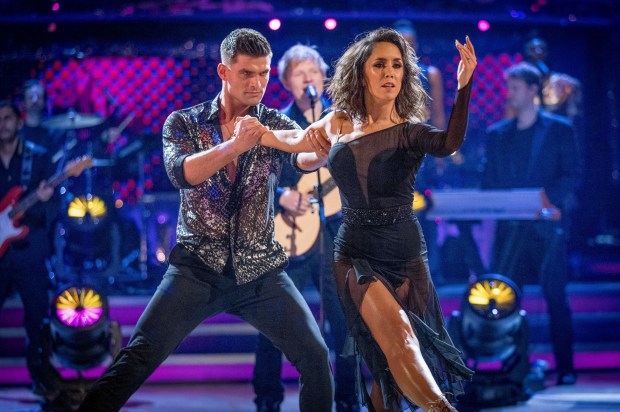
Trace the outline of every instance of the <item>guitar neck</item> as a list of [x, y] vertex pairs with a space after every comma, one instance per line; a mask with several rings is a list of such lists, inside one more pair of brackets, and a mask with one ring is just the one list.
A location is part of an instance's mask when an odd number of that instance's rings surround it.
[[[35, 190], [23, 199], [13, 208], [9, 214], [9, 218], [13, 219], [17, 215], [24, 212], [32, 206], [39, 201], [37, 194]], [[49, 179], [47, 186], [54, 188], [68, 177], [65, 172], [58, 172]]]

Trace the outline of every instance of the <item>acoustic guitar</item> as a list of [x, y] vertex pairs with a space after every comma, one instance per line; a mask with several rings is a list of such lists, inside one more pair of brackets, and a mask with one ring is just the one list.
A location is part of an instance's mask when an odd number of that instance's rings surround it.
[[[320, 228], [319, 212], [317, 203], [313, 203], [312, 210], [304, 215], [296, 217], [292, 217], [286, 213], [281, 213], [275, 216], [275, 238], [284, 248], [290, 260], [300, 259], [313, 248], [318, 239]], [[342, 206], [339, 191], [334, 180], [326, 167], [321, 167], [319, 171], [321, 179], [325, 217], [327, 218], [340, 212]], [[312, 195], [313, 199], [318, 199], [317, 187], [318, 183], [317, 173], [304, 174], [293, 189], [299, 192]]]

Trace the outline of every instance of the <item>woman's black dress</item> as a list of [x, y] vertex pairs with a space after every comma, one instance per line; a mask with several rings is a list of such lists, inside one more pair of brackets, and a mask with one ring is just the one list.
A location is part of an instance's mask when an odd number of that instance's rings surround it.
[[[383, 393], [386, 407], [396, 407], [400, 392], [391, 374], [385, 357], [357, 311], [369, 283], [373, 281], [382, 281], [406, 311], [419, 341], [424, 358], [442, 391], [457, 395], [462, 393], [461, 380], [470, 379], [473, 372], [465, 367], [445, 328], [441, 308], [429, 273], [425, 241], [418, 222], [412, 210], [415, 177], [426, 154], [445, 156], [452, 152], [446, 147], [458, 147], [463, 142], [467, 126], [468, 106], [471, 89], [471, 82], [458, 92], [447, 131], [441, 131], [429, 125], [407, 122], [346, 142], [336, 142], [330, 149], [328, 167], [340, 190], [343, 208], [343, 222], [335, 241], [334, 273], [340, 298], [347, 320], [349, 329], [359, 352], [366, 362]], [[347, 276], [355, 276], [359, 287], [350, 290], [347, 286]], [[368, 403], [367, 393], [363, 402]]]

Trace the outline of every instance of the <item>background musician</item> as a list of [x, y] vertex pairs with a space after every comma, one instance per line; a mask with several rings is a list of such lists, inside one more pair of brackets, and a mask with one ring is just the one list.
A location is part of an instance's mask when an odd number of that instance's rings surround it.
[[544, 188], [550, 202], [542, 214], [545, 219], [530, 221], [502, 221], [497, 224], [492, 264], [492, 271], [511, 277], [520, 286], [527, 282], [529, 274], [537, 274], [548, 308], [552, 341], [558, 374], [558, 384], [574, 384], [576, 379], [573, 364], [573, 334], [571, 314], [566, 293], [566, 286], [568, 281], [566, 244], [568, 216], [575, 203], [574, 198], [579, 179], [579, 160], [574, 128], [568, 119], [546, 112], [535, 103], [541, 87], [541, 72], [531, 64], [524, 62], [511, 67], [506, 71], [507, 93], [507, 103], [515, 114], [515, 118], [503, 120], [491, 126], [488, 131], [487, 160], [482, 185], [483, 189]]
[[[333, 250], [333, 239], [341, 223], [340, 212], [326, 219], [325, 229], [322, 234], [324, 241], [324, 253], [321, 257], [317, 246], [303, 256], [291, 259], [287, 271], [297, 288], [301, 291], [306, 284], [307, 279], [311, 278], [316, 287], [320, 292], [321, 274], [323, 284], [321, 296], [326, 317], [330, 325], [329, 331], [332, 339], [326, 339], [336, 353], [335, 392], [336, 411], [340, 412], [361, 410], [355, 395], [355, 373], [353, 357], [343, 357], [342, 352], [346, 336], [345, 319], [339, 304], [332, 274]], [[293, 102], [281, 111], [303, 128], [308, 127], [312, 122], [326, 114], [330, 103], [323, 95], [324, 84], [328, 67], [318, 52], [313, 48], [298, 44], [288, 49], [278, 63], [278, 71], [281, 83], [293, 96]], [[284, 389], [281, 382], [282, 353], [263, 335], [259, 333], [255, 367], [252, 381], [256, 395], [257, 411], [279, 411], [284, 395]], [[316, 173], [302, 175], [289, 163], [285, 162], [275, 198], [276, 210], [292, 219], [312, 213], [311, 221], [319, 226], [318, 206], [310, 204], [313, 194], [296, 190], [301, 178], [317, 183]], [[276, 232], [284, 228], [277, 226], [282, 219], [276, 221]], [[315, 89], [308, 93], [308, 85], [314, 85]], [[301, 227], [301, 233], [308, 232], [310, 228]], [[321, 177], [325, 180], [325, 170]]]
[[[45, 395], [50, 388], [46, 387], [47, 378], [51, 372], [48, 360], [43, 354], [41, 348], [41, 329], [43, 321], [48, 317], [50, 281], [46, 260], [51, 255], [50, 232], [50, 217], [54, 214], [56, 200], [53, 196], [54, 189], [46, 185], [46, 179], [53, 175], [54, 169], [49, 156], [37, 146], [19, 137], [23, 124], [18, 107], [5, 99], [0, 104], [0, 199], [3, 241], [0, 245], [0, 282], [0, 309], [14, 289], [19, 293], [24, 309], [24, 323], [27, 339], [27, 364], [34, 392], [39, 395]], [[21, 198], [35, 192], [39, 201], [25, 211], [22, 218], [16, 222], [8, 215], [12, 207], [9, 199], [12, 195], [10, 190], [20, 186], [26, 189]], [[14, 224], [21, 227], [26, 226], [29, 230], [25, 237], [15, 239], [11, 241], [4, 238]]]

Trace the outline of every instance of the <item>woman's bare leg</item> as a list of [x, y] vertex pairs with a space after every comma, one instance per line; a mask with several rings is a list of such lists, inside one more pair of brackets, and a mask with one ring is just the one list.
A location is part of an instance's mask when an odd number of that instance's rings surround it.
[[[391, 372], [398, 386], [405, 396], [426, 411], [439, 399], [445, 399], [421, 354], [418, 340], [414, 333], [406, 313], [381, 281], [375, 281], [370, 284], [360, 305], [359, 311], [363, 319], [386, 358]], [[349, 287], [354, 289], [357, 285], [353, 276], [349, 278]], [[381, 400], [380, 407], [384, 406]]]
[[370, 395], [371, 403], [373, 408], [373, 412], [394, 412], [394, 409], [384, 409], [384, 403], [380, 388], [376, 382], [373, 382]]

